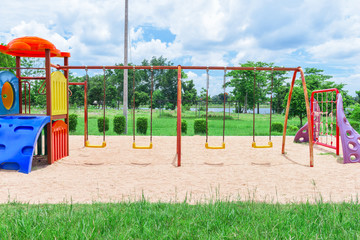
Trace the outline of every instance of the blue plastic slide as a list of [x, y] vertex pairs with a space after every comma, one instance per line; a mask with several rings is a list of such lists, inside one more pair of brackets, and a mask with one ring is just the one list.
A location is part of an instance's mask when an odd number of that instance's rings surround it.
[[18, 115], [2, 115], [0, 118], [0, 169], [17, 170], [20, 172], [28, 174], [31, 170], [34, 149], [41, 131], [46, 124], [50, 122], [50, 116], [38, 116], [30, 115], [32, 116]]

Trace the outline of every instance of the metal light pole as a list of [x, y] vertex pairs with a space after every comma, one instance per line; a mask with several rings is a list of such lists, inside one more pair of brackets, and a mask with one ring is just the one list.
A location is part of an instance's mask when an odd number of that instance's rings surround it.
[[[125, 117], [126, 121], [125, 130], [125, 134], [127, 134], [128, 124], [128, 69], [124, 69], [124, 75], [123, 94], [123, 114]], [[127, 66], [128, 64], [128, 0], [125, 0], [125, 21], [124, 40], [124, 66]]]

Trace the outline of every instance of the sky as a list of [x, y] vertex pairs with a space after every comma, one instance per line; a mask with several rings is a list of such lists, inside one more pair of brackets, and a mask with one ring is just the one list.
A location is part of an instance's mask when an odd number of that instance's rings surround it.
[[[360, 0], [354, 0], [193, 0], [129, 0], [129, 62], [140, 66], [142, 60], [163, 56], [176, 65], [229, 66], [237, 66], [248, 61], [258, 61], [271, 62], [278, 66], [293, 67], [313, 67], [324, 70], [324, 74], [333, 76], [332, 80], [338, 83], [345, 83], [350, 95], [355, 95], [355, 91], [360, 90]], [[70, 65], [113, 65], [124, 61], [124, 0], [10, 0], [2, 0], [0, 11], [0, 42], [7, 43], [17, 37], [36, 36], [50, 40], [59, 50], [71, 52]], [[222, 72], [210, 71], [210, 95], [221, 92]], [[198, 90], [206, 86], [206, 76], [204, 71], [186, 71], [189, 79], [193, 79]]]

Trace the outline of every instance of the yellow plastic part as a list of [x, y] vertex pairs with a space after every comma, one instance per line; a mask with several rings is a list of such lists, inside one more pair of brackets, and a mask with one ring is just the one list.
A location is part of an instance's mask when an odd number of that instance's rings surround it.
[[225, 149], [225, 143], [223, 142], [221, 146], [215, 146], [217, 147], [211, 146], [209, 146], [208, 143], [205, 143], [205, 148], [208, 149]]
[[1, 96], [4, 107], [8, 110], [13, 106], [14, 102], [14, 91], [12, 86], [9, 82], [5, 82], [2, 87]]
[[94, 148], [105, 148], [106, 147], [106, 143], [107, 142], [103, 141], [102, 145], [92, 145], [88, 142], [90, 141], [86, 141], [85, 143], [85, 147]]
[[136, 144], [134, 141], [132, 146], [134, 150], [135, 149], [152, 149], [153, 145], [151, 141], [149, 145], [150, 146], [136, 146]]
[[256, 142], [252, 142], [252, 147], [255, 148], [272, 148], [273, 147], [273, 143], [272, 142], [268, 142], [268, 145], [262, 145], [258, 146], [257, 147]]
[[68, 95], [67, 80], [63, 74], [62, 72], [56, 71], [51, 74], [51, 93], [52, 111], [52, 115], [56, 115], [67, 114], [67, 99]]

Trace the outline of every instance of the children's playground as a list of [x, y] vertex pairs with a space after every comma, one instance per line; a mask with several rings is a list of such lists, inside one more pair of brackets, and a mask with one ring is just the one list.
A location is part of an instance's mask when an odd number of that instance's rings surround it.
[[[346, 200], [356, 199], [360, 188], [359, 168], [360, 156], [360, 136], [350, 125], [344, 113], [342, 95], [335, 89], [319, 89], [308, 96], [305, 77], [301, 67], [287, 68], [265, 68], [188, 66], [69, 66], [70, 53], [60, 51], [49, 41], [35, 37], [24, 37], [12, 40], [5, 46], [0, 46], [0, 52], [16, 57], [15, 74], [0, 66], [0, 90], [1, 94], [0, 109], [0, 178], [3, 184], [0, 188], [0, 202], [14, 201], [36, 203], [81, 202], [90, 203], [94, 201], [106, 202], [139, 199], [143, 196], [151, 201], [207, 201], [211, 199], [250, 200], [272, 202], [313, 202], [318, 200], [339, 202]], [[284, 119], [283, 136], [271, 136], [271, 128], [268, 136], [225, 136], [225, 115], [223, 136], [209, 136], [206, 128], [206, 136], [181, 136], [181, 70], [187, 69], [214, 70], [224, 72], [234, 70], [261, 71], [287, 71], [293, 73]], [[114, 69], [132, 69], [138, 71], [146, 69], [173, 69], [178, 71], [177, 100], [177, 133], [176, 137], [153, 136], [150, 130], [150, 136], [106, 136], [105, 129], [102, 137], [88, 135], [87, 80], [82, 83], [69, 83], [69, 73], [71, 69], [97, 70]], [[307, 122], [295, 136], [286, 136], [286, 131], [293, 86], [298, 74], [302, 80], [307, 116]], [[75, 84], [84, 86], [85, 97], [84, 102], [84, 136], [69, 136], [69, 85]], [[46, 96], [46, 114], [31, 114], [30, 91], [38, 91], [31, 87], [31, 80], [43, 80], [43, 92]], [[45, 76], [25, 77], [21, 72], [27, 69], [21, 66], [21, 57], [36, 57], [45, 59]], [[51, 64], [51, 58], [63, 58], [63, 65]], [[206, 127], [208, 120], [208, 105], [206, 100]], [[209, 79], [208, 76], [206, 97], [208, 97]], [[254, 74], [254, 89], [256, 85], [256, 74]], [[255, 133], [256, 125], [254, 119], [253, 127]], [[104, 106], [103, 116], [107, 114]], [[149, 143], [144, 146], [138, 143]], [[104, 83], [104, 99], [106, 87]]]

